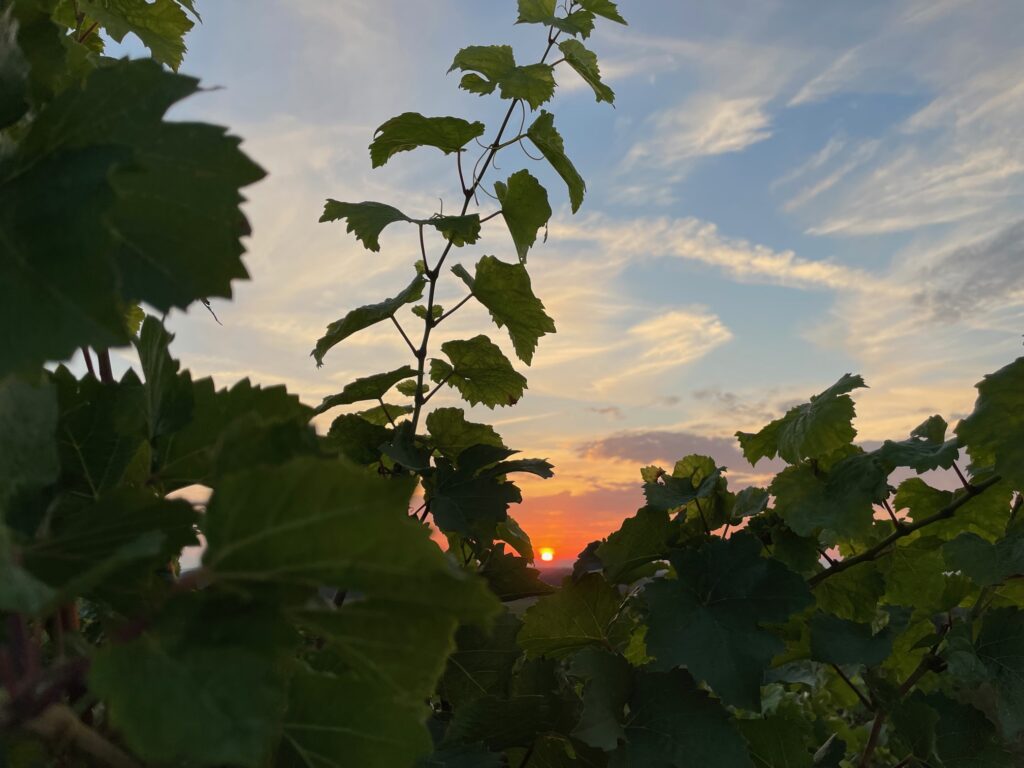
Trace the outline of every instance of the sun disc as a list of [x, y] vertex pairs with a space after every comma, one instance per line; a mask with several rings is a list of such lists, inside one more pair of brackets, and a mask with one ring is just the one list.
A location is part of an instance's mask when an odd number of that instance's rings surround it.
[[549, 562], [553, 561], [554, 557], [554, 550], [551, 548], [542, 548], [540, 551], [540, 559], [545, 562]]

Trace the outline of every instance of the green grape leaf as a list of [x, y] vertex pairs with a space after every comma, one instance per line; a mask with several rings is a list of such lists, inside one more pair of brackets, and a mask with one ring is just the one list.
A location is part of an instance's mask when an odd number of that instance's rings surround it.
[[373, 168], [384, 165], [395, 154], [424, 146], [434, 147], [446, 154], [460, 151], [466, 144], [484, 134], [485, 125], [477, 121], [471, 123], [457, 117], [425, 117], [419, 113], [406, 112], [383, 123], [375, 132], [375, 137], [369, 148]]
[[460, 247], [478, 242], [481, 231], [481, 221], [478, 213], [459, 216], [440, 216], [429, 219], [425, 221], [435, 228], [456, 247]]
[[150, 438], [154, 439], [176, 432], [188, 423], [193, 413], [194, 401], [192, 382], [189, 373], [179, 373], [180, 364], [170, 356], [169, 347], [174, 338], [155, 317], [149, 317], [144, 321], [135, 345], [144, 374]]
[[583, 201], [586, 189], [585, 183], [565, 154], [563, 140], [554, 125], [554, 116], [543, 109], [540, 114], [528, 129], [527, 135], [565, 182], [568, 188], [572, 212], [576, 213]]
[[[969, 696], [978, 695], [981, 700], [975, 703], [996, 723], [1006, 738], [1012, 740], [1024, 730], [1024, 611], [1017, 608], [999, 608], [987, 611], [983, 618], [980, 631], [970, 650], [974, 656], [972, 671], [978, 673], [963, 681], [968, 687]], [[962, 662], [956, 665], [950, 659], [950, 673], [955, 677], [959, 676]]]
[[756, 433], [736, 432], [745, 458], [754, 465], [762, 458], [780, 457], [788, 463], [795, 464], [806, 458], [820, 458], [851, 443], [857, 433], [851, 423], [855, 414], [854, 403], [847, 393], [866, 386], [861, 376], [845, 374], [836, 384], [818, 395], [811, 397], [810, 402], [792, 408], [782, 417], [773, 421]]
[[496, 526], [507, 518], [507, 511], [509, 504], [521, 502], [522, 496], [515, 484], [503, 480], [493, 472], [479, 472], [480, 467], [466, 462], [456, 468], [447, 460], [439, 458], [436, 462], [436, 472], [432, 477], [423, 479], [434, 521], [442, 532], [459, 534], [489, 540], [494, 538]]
[[430, 450], [417, 442], [412, 423], [407, 421], [396, 427], [389, 442], [381, 446], [381, 451], [397, 465], [418, 471], [426, 470], [429, 466], [430, 456]]
[[398, 221], [414, 222], [397, 208], [382, 203], [366, 201], [359, 203], [349, 203], [328, 199], [325, 204], [323, 213], [319, 219], [320, 223], [347, 220], [346, 232], [354, 233], [357, 239], [361, 240], [367, 249], [374, 252], [380, 252], [379, 236], [385, 227]]
[[398, 405], [390, 403], [385, 403], [367, 410], [356, 413], [355, 415], [369, 423], [381, 426], [386, 426], [406, 415], [412, 413], [414, 409], [412, 405]]
[[615, 588], [606, 582], [600, 574], [588, 574], [575, 581], [566, 581], [558, 592], [540, 600], [526, 611], [523, 618], [524, 623], [518, 637], [519, 645], [529, 658], [543, 656], [562, 658], [577, 650], [593, 645], [614, 648], [624, 640], [619, 626], [614, 623], [622, 599]]
[[216, 595], [188, 599], [180, 598], [161, 608], [153, 626], [130, 642], [105, 644], [92, 659], [88, 687], [105, 702], [109, 719], [136, 754], [146, 761], [212, 766], [227, 764], [254, 766], [262, 764], [278, 724], [286, 695], [285, 661], [296, 641], [280, 616], [266, 606]]
[[438, 451], [452, 462], [457, 464], [459, 455], [466, 449], [474, 445], [488, 445], [500, 448], [506, 447], [500, 436], [491, 426], [467, 421], [463, 409], [452, 407], [444, 407], [433, 410], [426, 418], [426, 426], [433, 444]]
[[652, 562], [667, 558], [669, 550], [668, 542], [671, 528], [667, 511], [644, 506], [632, 517], [625, 520], [619, 530], [612, 534], [596, 548], [596, 554], [603, 565], [606, 576], [611, 583], [631, 583], [635, 578], [637, 569]]
[[79, 7], [86, 16], [98, 22], [112, 39], [120, 44], [128, 33], [135, 35], [150, 51], [154, 59], [177, 70], [181, 64], [186, 48], [183, 37], [193, 28], [193, 23], [175, 0], [93, 0], [80, 0]]
[[383, 483], [376, 475], [344, 463], [301, 457], [278, 467], [235, 473], [224, 479], [215, 490], [202, 524], [208, 545], [202, 560], [217, 580], [241, 586], [262, 584], [314, 588], [325, 586], [359, 590], [369, 597], [413, 602], [468, 621], [484, 620], [494, 613], [496, 604], [479, 580], [457, 569], [430, 540], [428, 531], [407, 515], [413, 482], [411, 478], [395, 478]]
[[471, 277], [461, 265], [457, 265], [451, 270], [464, 281], [478, 301], [488, 309], [494, 322], [500, 328], [506, 325], [518, 358], [530, 365], [539, 340], [546, 333], [555, 333], [555, 325], [544, 309], [544, 305], [533, 293], [530, 278], [523, 263], [509, 264], [501, 261], [492, 256], [483, 256], [476, 266], [475, 277]]
[[398, 392], [408, 397], [414, 397], [418, 389], [424, 396], [429, 390], [429, 386], [425, 384], [421, 386], [417, 385], [416, 379], [409, 379], [404, 381], [399, 382], [395, 387]]
[[594, 91], [597, 101], [614, 102], [614, 91], [601, 81], [597, 56], [577, 40], [565, 40], [558, 45], [566, 61]]
[[877, 562], [864, 562], [833, 575], [817, 584], [814, 589], [815, 598], [819, 608], [844, 619], [864, 623], [868, 623], [874, 620], [879, 601], [885, 592], [886, 584]]
[[494, 46], [471, 46], [460, 50], [456, 55], [448, 71], [460, 70], [465, 73], [460, 84], [463, 89], [479, 95], [491, 94], [498, 87], [502, 99], [521, 99], [535, 109], [552, 98], [555, 87], [552, 65], [540, 63], [517, 67], [511, 45]]
[[813, 768], [813, 754], [807, 745], [813, 741], [813, 728], [800, 713], [781, 710], [758, 719], [740, 719], [735, 722], [746, 741], [755, 768]]
[[730, 514], [730, 520], [739, 520], [761, 514], [767, 507], [770, 495], [767, 489], [751, 486], [737, 492]]
[[393, 317], [400, 308], [421, 298], [426, 281], [417, 275], [406, 288], [394, 297], [377, 303], [360, 307], [351, 311], [344, 317], [330, 324], [325, 333], [317, 342], [311, 354], [316, 361], [318, 367], [322, 367], [325, 354], [334, 346], [353, 334]]
[[583, 681], [582, 700], [582, 711], [571, 735], [588, 745], [609, 752], [615, 750], [620, 739], [625, 739], [625, 730], [622, 724], [625, 719], [625, 707], [632, 693], [632, 672], [629, 662], [621, 655], [613, 654], [602, 648], [593, 646], [584, 648], [571, 657], [569, 675]]
[[325, 398], [314, 413], [320, 414], [336, 406], [351, 404], [363, 401], [381, 399], [395, 384], [417, 374], [414, 369], [407, 365], [398, 369], [369, 376], [358, 379], [345, 386], [342, 392]]
[[[49, 535], [28, 542], [22, 549], [23, 564], [27, 570], [65, 596], [93, 593], [94, 589], [102, 585], [106, 589], [99, 597], [113, 597], [133, 591], [155, 570], [179, 554], [184, 547], [198, 545], [195, 529], [198, 519], [196, 511], [186, 501], [155, 498], [146, 490], [118, 489], [94, 501], [69, 503], [57, 508], [50, 523]], [[139, 569], [130, 569], [130, 563], [144, 561]]]
[[563, 17], [555, 17], [556, 0], [519, 0], [519, 16], [516, 23], [537, 23], [552, 27], [568, 34], [578, 35], [584, 38], [588, 37], [594, 28], [594, 13], [588, 10], [580, 9], [575, 10]]
[[529, 250], [535, 243], [539, 230], [546, 226], [552, 214], [546, 190], [527, 170], [523, 169], [511, 175], [505, 183], [495, 181], [495, 193], [501, 205], [501, 210], [516, 248], [520, 261], [525, 264]]
[[1012, 577], [1024, 575], [1024, 531], [1019, 526], [1004, 538], [992, 543], [973, 533], [964, 533], [944, 545], [943, 552], [948, 569], [961, 572], [979, 586], [994, 586], [1003, 582]]
[[56, 437], [58, 429], [58, 389], [48, 382], [31, 382], [12, 376], [0, 380], [0, 522], [8, 518], [9, 509], [21, 495], [32, 494], [56, 481], [61, 471]]
[[19, 44], [18, 39], [21, 24], [15, 16], [13, 7], [9, 6], [0, 17], [0, 130], [17, 122], [29, 110], [29, 66]]
[[777, 475], [770, 486], [770, 491], [775, 497], [775, 509], [793, 531], [802, 536], [812, 535], [817, 529], [826, 529], [851, 538], [863, 537], [869, 534], [873, 523], [873, 505], [882, 503], [889, 496], [888, 474], [872, 454], [855, 454], [839, 461], [826, 473], [807, 464], [790, 466]]
[[918, 610], [931, 614], [946, 608], [943, 604], [948, 580], [942, 574], [947, 571], [943, 558], [942, 541], [935, 536], [905, 538], [891, 549], [887, 557], [880, 559], [879, 565], [886, 582], [885, 603], [897, 605], [913, 605]]
[[[179, 430], [157, 442], [153, 463], [155, 473], [169, 490], [199, 483], [212, 484], [214, 476], [230, 468], [232, 462], [247, 456], [257, 461], [250, 451], [261, 447], [251, 431], [255, 427], [286, 424], [304, 426], [313, 414], [313, 410], [304, 405], [281, 385], [264, 388], [252, 385], [248, 379], [241, 380], [229, 389], [215, 390], [212, 379], [202, 379], [192, 385], [194, 408], [191, 420]], [[268, 434], [267, 441], [277, 443], [276, 439]], [[238, 450], [238, 456], [231, 455]]]
[[314, 671], [300, 667], [293, 674], [289, 687], [287, 710], [284, 714], [283, 740], [272, 764], [280, 768], [323, 768], [340, 764], [357, 765], [361, 768], [392, 768], [399, 765], [412, 765], [418, 757], [430, 751], [432, 742], [423, 723], [426, 712], [422, 703], [396, 698], [391, 690], [353, 672], [334, 674]]
[[828, 614], [819, 612], [812, 615], [809, 626], [811, 658], [816, 661], [840, 665], [860, 664], [870, 666], [880, 665], [892, 653], [895, 636], [905, 628], [909, 613], [902, 617], [899, 611], [891, 611], [889, 625], [875, 633], [870, 625], [857, 623]]
[[994, 373], [987, 375], [977, 384], [978, 396], [973, 413], [957, 425], [955, 432], [962, 444], [966, 447], [972, 459], [972, 467], [978, 468], [991, 467], [1015, 488], [1024, 487], [1024, 444], [1018, 438], [1024, 428], [1024, 356]]
[[761, 625], [783, 622], [813, 601], [804, 580], [777, 561], [760, 557], [760, 543], [750, 534], [740, 533], [726, 540], [714, 539], [705, 542], [699, 550], [679, 550], [670, 556], [679, 580], [656, 580], [645, 587], [643, 595], [650, 612], [646, 640], [648, 653], [655, 657], [656, 668], [665, 670], [684, 665], [727, 703], [760, 712], [760, 689], [768, 662], [785, 647], [783, 641]]
[[697, 686], [693, 678], [682, 669], [668, 672], [638, 672], [629, 704], [629, 715], [625, 724], [626, 742], [610, 756], [608, 768], [637, 768], [641, 766], [661, 766], [692, 765], [704, 768], [751, 768], [752, 764], [743, 739], [723, 706]]
[[510, 690], [513, 667], [522, 654], [516, 643], [516, 636], [521, 626], [520, 620], [507, 610], [498, 616], [492, 628], [486, 631], [474, 626], [461, 626], [456, 633], [456, 651], [449, 656], [444, 674], [438, 686], [438, 693], [444, 700], [456, 707], [483, 695], [507, 696]]
[[1018, 764], [1014, 758], [1000, 743], [995, 729], [982, 713], [973, 707], [954, 701], [938, 692], [927, 696], [915, 691], [914, 698], [937, 715], [934, 727], [935, 756], [944, 768], [1010, 768]]
[[455, 647], [454, 638], [456, 623], [452, 616], [402, 600], [371, 599], [364, 601], [347, 602], [336, 610], [306, 610], [295, 613], [296, 622], [315, 636], [322, 639], [331, 653], [337, 656], [336, 669], [339, 673], [347, 669], [369, 678], [396, 698], [414, 704], [431, 696], [445, 666], [446, 660]]
[[[183, 308], [195, 300], [232, 296], [231, 282], [248, 276], [240, 258], [244, 250], [239, 238], [249, 233], [249, 225], [240, 208], [243, 198], [238, 190], [263, 178], [264, 172], [239, 150], [240, 140], [216, 126], [199, 123], [163, 122], [160, 118], [176, 102], [200, 90], [195, 79], [167, 73], [151, 61], [124, 61], [99, 69], [90, 76], [85, 90], [86, 103], [77, 104], [75, 118], [86, 122], [87, 128], [78, 132], [73, 141], [87, 140], [104, 146], [114, 143], [133, 147], [133, 165], [116, 171], [111, 178], [119, 200], [109, 220], [119, 243], [113, 250], [122, 282], [123, 305], [142, 301], [164, 312], [173, 307]], [[95, 119], [96, 104], [103, 104], [107, 115], [122, 115], [127, 110], [139, 110], [146, 119], [105, 121]]]
[[887, 440], [875, 453], [883, 463], [890, 467], [909, 467], [920, 473], [939, 468], [949, 469], [959, 454], [959, 444], [957, 439], [945, 440], [947, 424], [941, 416], [934, 415], [913, 430], [908, 440], [898, 442]]
[[724, 468], [716, 467], [714, 461], [708, 457], [692, 455], [678, 462], [672, 474], [655, 473], [654, 479], [644, 482], [644, 493], [648, 503], [652, 507], [663, 510], [672, 510], [711, 496], [718, 490]]
[[57, 431], [57, 443], [60, 456], [62, 486], [70, 491], [94, 497], [123, 483], [141, 485], [145, 483], [150, 473], [150, 447], [147, 441], [149, 432], [146, 390], [133, 371], [126, 372], [121, 381], [114, 384], [103, 384], [91, 376], [78, 380], [62, 365], [53, 375], [59, 402], [60, 419]]
[[356, 414], [343, 414], [335, 419], [330, 428], [327, 437], [327, 442], [353, 463], [365, 466], [379, 462], [382, 454], [381, 447], [391, 440], [392, 430], [382, 425], [373, 423]]
[[454, 340], [443, 343], [441, 349], [451, 362], [435, 359], [431, 359], [430, 378], [437, 383], [447, 383], [458, 390], [464, 399], [472, 405], [481, 403], [490, 408], [513, 405], [521, 398], [526, 388], [526, 379], [516, 371], [498, 347], [486, 335], [479, 335], [467, 340]]
[[493, 749], [504, 749], [515, 746], [529, 746], [538, 732], [545, 730], [550, 715], [545, 697], [540, 695], [520, 695], [507, 698], [486, 695], [474, 699], [457, 709], [445, 737], [445, 745], [472, 744], [482, 742]]
[[590, 12], [624, 25], [628, 24], [625, 20], [618, 11], [616, 3], [611, 0], [579, 0], [579, 5]]
[[498, 524], [495, 537], [507, 543], [524, 559], [531, 562], [535, 559], [530, 537], [511, 516], [507, 516], [505, 520]]
[[538, 570], [530, 566], [530, 561], [523, 557], [518, 557], [504, 552], [504, 545], [498, 544], [488, 558], [481, 572], [494, 594], [504, 602], [551, 594], [554, 588], [540, 580]]

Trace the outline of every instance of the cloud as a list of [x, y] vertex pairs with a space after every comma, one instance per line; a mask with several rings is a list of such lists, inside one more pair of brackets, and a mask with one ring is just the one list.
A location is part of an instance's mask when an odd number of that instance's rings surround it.
[[676, 169], [685, 162], [695, 158], [742, 151], [746, 147], [771, 137], [770, 122], [762, 101], [756, 98], [721, 98], [704, 95], [655, 114], [651, 119], [653, 129], [650, 136], [632, 147], [624, 160], [627, 169], [638, 164], [654, 165], [662, 169]]
[[640, 218], [627, 221], [615, 221], [600, 215], [591, 215], [578, 222], [557, 222], [556, 237], [596, 243], [618, 258], [674, 257], [707, 265], [721, 270], [730, 277], [739, 281], [765, 283], [797, 288], [811, 288], [877, 290], [885, 292], [885, 288], [865, 272], [835, 263], [801, 258], [791, 250], [779, 251], [741, 239], [721, 235], [715, 224], [694, 218]]

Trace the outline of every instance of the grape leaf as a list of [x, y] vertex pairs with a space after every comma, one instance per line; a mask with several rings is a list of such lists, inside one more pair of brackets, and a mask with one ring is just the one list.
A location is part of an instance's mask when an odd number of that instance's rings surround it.
[[34, 492], [56, 481], [61, 470], [56, 439], [58, 424], [58, 407], [57, 388], [47, 382], [32, 382], [11, 376], [0, 380], [0, 521], [7, 519], [8, 508], [20, 494]]
[[554, 116], [545, 110], [541, 110], [540, 114], [527, 130], [527, 135], [565, 182], [568, 188], [572, 212], [576, 213], [582, 203], [586, 189], [585, 182], [565, 155], [563, 140], [554, 125]]
[[889, 489], [886, 471], [871, 454], [855, 454], [839, 461], [826, 473], [804, 464], [789, 467], [775, 477], [769, 489], [775, 497], [775, 509], [793, 531], [802, 536], [812, 535], [818, 528], [834, 531], [840, 535], [855, 538], [869, 534], [873, 523], [873, 505], [888, 499]]
[[828, 614], [819, 612], [812, 616], [809, 624], [811, 656], [812, 660], [839, 665], [860, 664], [870, 666], [880, 665], [892, 653], [894, 637], [905, 629], [909, 611], [905, 617], [898, 611], [890, 613], [890, 624], [875, 633], [870, 625], [857, 623]]
[[484, 123], [476, 121], [471, 123], [457, 117], [425, 117], [419, 113], [406, 112], [383, 123], [375, 132], [375, 137], [369, 148], [373, 168], [382, 166], [395, 154], [424, 146], [434, 147], [447, 154], [459, 151], [472, 140], [482, 135], [485, 129]]
[[544, 731], [549, 715], [544, 696], [538, 695], [524, 695], [501, 698], [489, 694], [474, 699], [457, 709], [445, 738], [445, 745], [470, 744], [483, 742], [493, 749], [503, 749], [514, 746], [528, 746], [539, 731]]
[[403, 306], [417, 300], [422, 296], [425, 280], [417, 275], [410, 284], [396, 296], [375, 304], [363, 306], [351, 311], [344, 317], [330, 324], [325, 334], [317, 342], [311, 354], [315, 359], [318, 367], [322, 366], [324, 357], [328, 350], [354, 333], [390, 318]]
[[866, 623], [874, 620], [879, 600], [885, 592], [886, 586], [877, 562], [864, 562], [833, 575], [815, 586], [814, 593], [818, 607], [825, 611], [848, 620]]
[[[982, 696], [981, 707], [998, 726], [1006, 738], [1012, 740], [1024, 730], [1024, 612], [1016, 608], [999, 608], [986, 612], [972, 650], [984, 673], [982, 680], [971, 679], [963, 681]], [[951, 672], [956, 676], [956, 668], [950, 661]]]
[[513, 405], [521, 398], [526, 387], [526, 379], [516, 371], [498, 347], [485, 335], [479, 335], [467, 340], [454, 340], [443, 343], [441, 349], [451, 362], [435, 359], [431, 359], [430, 378], [437, 383], [447, 383], [458, 390], [464, 399], [472, 405], [481, 403], [490, 408]]
[[452, 616], [402, 600], [371, 599], [363, 601], [347, 602], [336, 610], [304, 610], [294, 614], [297, 622], [323, 641], [331, 654], [337, 656], [336, 671], [340, 673], [347, 669], [369, 678], [396, 698], [413, 704], [430, 697], [444, 669], [446, 660], [455, 647], [454, 638], [456, 623]]
[[190, 375], [179, 373], [180, 364], [170, 356], [169, 347], [174, 338], [155, 317], [148, 317], [144, 322], [135, 345], [144, 374], [149, 426], [149, 435], [152, 440], [177, 431], [188, 423], [192, 415], [194, 404], [193, 388]]
[[508, 227], [521, 262], [525, 263], [528, 251], [535, 243], [538, 231], [547, 225], [552, 213], [549, 203], [546, 190], [527, 170], [523, 169], [511, 175], [505, 183], [495, 182], [495, 193], [501, 205], [501, 211]]
[[575, 581], [566, 581], [558, 592], [540, 600], [526, 611], [523, 618], [524, 623], [518, 637], [519, 644], [528, 657], [547, 656], [560, 659], [579, 649], [592, 645], [614, 647], [623, 640], [620, 628], [612, 623], [622, 601], [617, 590], [606, 582], [600, 574], [588, 574]]
[[632, 692], [632, 673], [630, 665], [623, 656], [610, 653], [601, 647], [591, 646], [582, 649], [571, 658], [569, 675], [583, 681], [582, 700], [583, 706], [572, 736], [589, 745], [609, 752], [615, 750], [620, 739], [625, 739], [625, 731], [622, 724], [625, 719], [624, 710]]
[[298, 667], [290, 682], [281, 746], [272, 764], [281, 768], [315, 768], [343, 764], [357, 765], [363, 768], [392, 768], [399, 765], [412, 765], [416, 758], [430, 751], [431, 743], [427, 729], [423, 725], [425, 706], [394, 697], [392, 691], [352, 672], [333, 674]]
[[553, 96], [555, 84], [551, 65], [542, 63], [517, 66], [511, 46], [501, 45], [497, 46], [471, 46], [461, 49], [456, 55], [448, 71], [459, 70], [466, 73], [459, 84], [463, 89], [481, 95], [491, 94], [498, 87], [502, 99], [522, 99], [535, 110]]
[[369, 400], [376, 400], [381, 398], [398, 382], [416, 374], [415, 370], [407, 365], [398, 369], [369, 376], [358, 379], [345, 386], [342, 392], [325, 398], [314, 413], [322, 413], [334, 407]]
[[209, 766], [229, 764], [255, 767], [262, 764], [284, 704], [287, 681], [283, 664], [296, 640], [281, 617], [265, 605], [246, 603], [222, 596], [192, 597], [177, 599], [161, 609], [153, 626], [131, 642], [106, 644], [93, 658], [89, 675], [89, 688], [105, 701], [109, 718], [128, 744], [143, 760]]
[[555, 16], [556, 0], [519, 0], [519, 16], [516, 23], [537, 23], [552, 27], [566, 33], [587, 38], [594, 28], [594, 13], [584, 9], [576, 9], [562, 17]]
[[456, 247], [460, 247], [476, 243], [480, 236], [481, 228], [481, 221], [478, 213], [459, 216], [439, 216], [429, 219], [424, 222], [433, 226], [448, 240]]
[[673, 510], [700, 499], [708, 498], [714, 494], [718, 488], [724, 468], [716, 467], [714, 461], [708, 457], [693, 455], [678, 461], [672, 474], [656, 473], [654, 478], [644, 482], [644, 493], [649, 505], [655, 508], [665, 510]]
[[521, 626], [520, 620], [508, 611], [500, 614], [489, 631], [473, 626], [461, 626], [456, 633], [457, 650], [449, 656], [445, 672], [438, 686], [438, 693], [444, 700], [457, 707], [463, 703], [487, 694], [504, 696], [509, 693], [513, 667], [522, 654], [516, 644], [516, 635]]
[[539, 579], [539, 570], [530, 567], [530, 563], [525, 557], [517, 557], [504, 551], [504, 545], [497, 543], [480, 573], [487, 581], [493, 593], [504, 602], [551, 594], [555, 589]]
[[1009, 768], [1017, 764], [1014, 759], [998, 741], [998, 737], [993, 726], [981, 712], [971, 706], [954, 701], [940, 693], [925, 695], [915, 692], [914, 697], [938, 715], [934, 728], [935, 754], [944, 768]]
[[435, 475], [423, 480], [433, 518], [440, 530], [446, 533], [456, 533], [487, 540], [494, 539], [496, 525], [505, 520], [509, 504], [521, 502], [522, 496], [515, 484], [505, 481], [492, 472], [480, 472], [480, 467], [466, 462], [456, 468], [446, 459], [437, 459]]
[[653, 582], [644, 587], [643, 596], [649, 610], [647, 652], [656, 658], [655, 668], [665, 670], [685, 665], [697, 679], [705, 681], [725, 703], [760, 712], [760, 689], [765, 669], [772, 658], [784, 648], [782, 640], [761, 625], [782, 622], [811, 603], [812, 599], [804, 580], [777, 561], [760, 557], [760, 543], [750, 534], [740, 533], [727, 540], [710, 539], [698, 550], [678, 550], [670, 558], [679, 580]]
[[175, 0], [93, 0], [80, 0], [79, 8], [90, 18], [100, 23], [114, 41], [120, 43], [129, 32], [139, 38], [156, 60], [177, 70], [186, 51], [184, 36], [193, 28], [193, 23]]
[[698, 688], [693, 678], [682, 669], [668, 672], [638, 672], [629, 704], [629, 715], [625, 723], [626, 741], [610, 758], [607, 768], [633, 768], [661, 766], [692, 765], [708, 768], [751, 768], [752, 764], [742, 737], [720, 703]]
[[579, 0], [579, 5], [590, 12], [624, 25], [628, 22], [619, 14], [616, 3], [611, 0]]
[[483, 256], [476, 266], [475, 277], [471, 277], [461, 265], [457, 265], [451, 270], [464, 281], [478, 301], [488, 309], [498, 328], [507, 327], [517, 355], [525, 363], [530, 364], [539, 339], [548, 333], [555, 333], [555, 325], [544, 309], [544, 305], [533, 293], [530, 278], [522, 263], [510, 264], [501, 261], [492, 256]]
[[792, 465], [806, 458], [820, 458], [850, 443], [857, 434], [851, 423], [855, 413], [854, 404], [848, 393], [854, 389], [866, 386], [860, 376], [845, 374], [836, 384], [818, 395], [811, 397], [810, 402], [792, 408], [782, 417], [773, 421], [756, 433], [736, 432], [745, 458], [754, 465], [762, 458], [772, 458], [777, 455]]
[[426, 426], [435, 448], [453, 463], [457, 463], [459, 455], [470, 446], [481, 444], [504, 448], [504, 442], [491, 426], [467, 421], [464, 412], [461, 408], [445, 407], [433, 410], [426, 418]]
[[670, 525], [667, 512], [650, 507], [640, 508], [633, 517], [625, 520], [619, 530], [612, 534], [597, 547], [596, 554], [603, 565], [606, 576], [611, 583], [629, 583], [634, 580], [636, 569], [651, 562], [666, 558], [669, 550], [668, 542], [670, 531]]
[[988, 541], [973, 533], [964, 533], [944, 545], [943, 550], [946, 565], [953, 570], [961, 572], [979, 586], [993, 586], [1001, 583], [1014, 576], [1024, 575], [1024, 532], [1019, 526], [1004, 538], [994, 543]]
[[496, 606], [481, 582], [456, 569], [430, 540], [427, 530], [407, 515], [413, 480], [404, 478], [383, 482], [370, 473], [337, 461], [299, 458], [278, 467], [234, 473], [218, 484], [202, 524], [208, 545], [202, 560], [218, 580], [239, 585], [277, 584], [312, 588], [327, 586], [358, 590], [371, 597], [411, 602], [471, 621], [490, 617]]
[[558, 45], [566, 61], [594, 91], [597, 102], [605, 101], [609, 103], [614, 103], [614, 91], [601, 81], [597, 56], [577, 40], [565, 40]]
[[1015, 488], [1024, 487], [1024, 443], [1018, 437], [1024, 429], [1024, 356], [994, 373], [987, 375], [977, 384], [978, 396], [973, 413], [957, 425], [955, 432], [970, 454], [974, 468], [991, 467]]
[[507, 516], [505, 520], [498, 524], [496, 531], [496, 538], [508, 543], [521, 557], [530, 562], [534, 561], [534, 553], [530, 537], [511, 516]]
[[888, 440], [875, 452], [882, 462], [891, 467], [910, 467], [919, 473], [940, 468], [949, 469], [959, 454], [958, 439], [945, 440], [946, 422], [940, 416], [934, 415], [913, 430], [909, 439], [899, 442]]
[[359, 203], [349, 203], [328, 199], [325, 204], [323, 213], [319, 219], [321, 223], [347, 219], [346, 232], [353, 232], [368, 250], [376, 252], [380, 250], [379, 237], [384, 228], [393, 223], [401, 221], [410, 222], [414, 221], [397, 209], [387, 204], [367, 201]]
[[813, 728], [798, 711], [794, 712], [782, 710], [757, 719], [743, 719], [735, 721], [748, 745], [750, 755], [756, 768], [812, 768], [813, 757], [808, 745], [813, 738]]
[[335, 419], [328, 432], [327, 441], [349, 460], [360, 465], [369, 465], [381, 461], [381, 447], [391, 440], [392, 431], [384, 426], [370, 422], [356, 414], [343, 414]]

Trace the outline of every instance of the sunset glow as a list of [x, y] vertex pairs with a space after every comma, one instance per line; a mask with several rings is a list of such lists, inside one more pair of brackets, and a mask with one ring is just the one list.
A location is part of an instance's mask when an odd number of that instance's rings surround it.
[[549, 562], [553, 561], [554, 557], [554, 550], [551, 548], [541, 548], [540, 551], [540, 559], [545, 562]]

